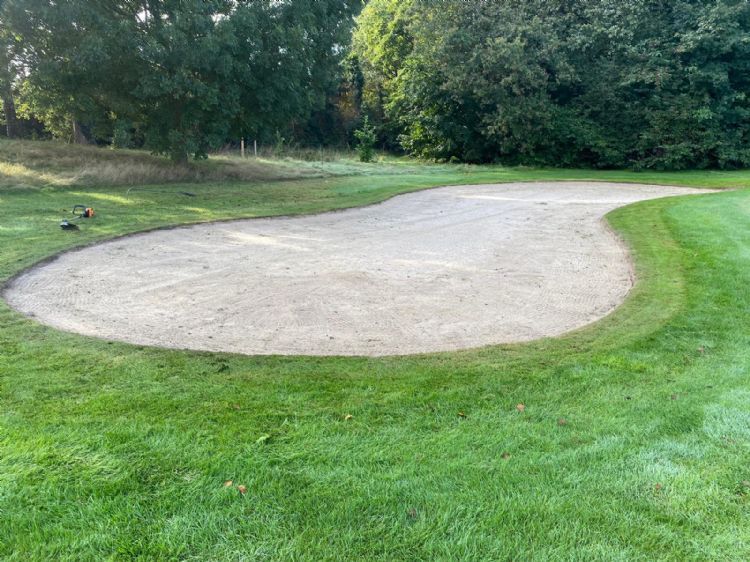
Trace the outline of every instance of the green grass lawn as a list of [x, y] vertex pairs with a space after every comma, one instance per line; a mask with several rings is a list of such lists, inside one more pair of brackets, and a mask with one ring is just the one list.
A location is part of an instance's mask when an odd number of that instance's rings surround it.
[[[605, 320], [563, 338], [454, 353], [396, 358], [251, 357], [145, 348], [62, 333], [32, 322], [0, 303], [0, 558], [10, 560], [737, 560], [750, 560], [750, 189], [646, 202], [616, 210], [608, 220], [632, 247], [640, 281], [625, 304]], [[497, 181], [581, 178], [722, 187], [750, 187], [750, 172], [635, 173], [435, 166], [393, 162], [363, 168], [351, 162], [320, 165], [322, 177], [290, 181], [159, 184], [141, 188], [48, 184], [42, 179], [15, 181], [9, 169], [0, 189], [0, 283], [35, 262], [72, 246], [157, 226], [237, 217], [305, 213], [372, 203], [401, 192], [437, 185]], [[92, 204], [99, 213], [77, 233], [61, 232], [57, 222], [74, 203]]]

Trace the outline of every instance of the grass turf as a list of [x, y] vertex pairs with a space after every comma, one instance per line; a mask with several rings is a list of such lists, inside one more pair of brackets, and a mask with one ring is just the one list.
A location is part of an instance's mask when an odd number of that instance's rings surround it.
[[[609, 221], [632, 247], [640, 280], [626, 304], [598, 324], [561, 338], [447, 354], [385, 359], [253, 357], [144, 348], [66, 334], [36, 324], [0, 304], [0, 557], [5, 559], [382, 560], [745, 560], [750, 558], [750, 321], [750, 191], [741, 190], [702, 196], [644, 202], [615, 211]], [[748, 186], [750, 173], [640, 174], [613, 172], [422, 166], [411, 163], [410, 173], [383, 175], [347, 163], [353, 176], [242, 184], [161, 185], [127, 192], [127, 187], [10, 187], [0, 191], [0, 281], [56, 251], [125, 233], [163, 225], [244, 216], [304, 213], [375, 202], [396, 193], [435, 185], [497, 181], [581, 178], [713, 186]], [[78, 202], [95, 205], [99, 214], [77, 234], [59, 231], [60, 210]]]

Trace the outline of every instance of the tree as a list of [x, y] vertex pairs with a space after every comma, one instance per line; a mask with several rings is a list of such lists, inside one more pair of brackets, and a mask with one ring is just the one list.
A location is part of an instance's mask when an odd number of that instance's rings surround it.
[[400, 71], [407, 62], [413, 49], [414, 36], [411, 29], [417, 17], [422, 13], [419, 9], [419, 3], [414, 0], [369, 0], [357, 20], [357, 26], [352, 39], [352, 53], [350, 59], [350, 64], [357, 66], [362, 75], [361, 94], [361, 103], [364, 111], [369, 115], [374, 117], [377, 127], [387, 146], [398, 147], [399, 127], [393, 113], [385, 107], [394, 95]]
[[375, 128], [370, 124], [368, 116], [365, 116], [361, 127], [354, 132], [355, 137], [358, 142], [357, 147], [357, 151], [361, 162], [367, 163], [372, 161], [374, 156], [374, 149], [377, 138]]
[[750, 68], [750, 3], [744, 0], [634, 0], [626, 3], [615, 0], [440, 0], [432, 2], [372, 0], [359, 19], [353, 43], [365, 77], [364, 92], [377, 92], [384, 122], [390, 125], [392, 134], [409, 153], [431, 158], [565, 166], [675, 168], [748, 166], [750, 162]]
[[338, 63], [358, 2], [354, 0], [243, 0], [130, 0], [98, 2], [79, 0], [9, 0], [12, 29], [21, 38], [23, 63], [30, 71], [24, 89], [30, 111], [53, 123], [86, 123], [94, 131], [107, 129], [111, 137], [114, 122], [125, 120], [141, 130], [148, 148], [184, 163], [190, 155], [203, 158], [209, 150], [241, 135], [261, 135], [306, 118], [314, 108], [321, 107], [338, 71]]
[[20, 128], [16, 113], [16, 109], [14, 89], [17, 81], [17, 70], [14, 64], [16, 43], [7, 22], [7, 18], [4, 10], [4, 6], [0, 1], [0, 96], [2, 100], [6, 132], [7, 137], [12, 138], [19, 136]]

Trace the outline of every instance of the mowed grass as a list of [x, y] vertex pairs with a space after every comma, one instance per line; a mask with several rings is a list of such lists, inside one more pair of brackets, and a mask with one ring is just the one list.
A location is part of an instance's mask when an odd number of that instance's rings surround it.
[[[613, 212], [608, 220], [632, 247], [640, 281], [625, 304], [605, 320], [563, 338], [447, 354], [379, 359], [349, 358], [251, 357], [145, 348], [57, 332], [24, 318], [0, 302], [0, 559], [19, 560], [748, 560], [750, 551], [750, 190], [742, 190], [640, 203]], [[349, 176], [283, 181], [154, 185], [141, 188], [37, 184], [0, 190], [0, 281], [62, 249], [146, 228], [234, 217], [305, 213], [372, 203], [401, 192], [437, 185], [499, 181], [578, 178], [737, 187], [750, 187], [750, 172], [667, 174], [428, 166], [407, 162], [410, 173], [385, 173], [347, 163]], [[62, 232], [57, 225], [64, 210], [76, 203], [92, 204], [99, 213], [77, 233]]]

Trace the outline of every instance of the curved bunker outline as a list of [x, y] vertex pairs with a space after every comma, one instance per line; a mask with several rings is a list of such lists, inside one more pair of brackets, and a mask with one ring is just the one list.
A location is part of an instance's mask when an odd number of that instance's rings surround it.
[[[158, 228], [117, 237], [68, 250], [46, 259], [15, 275], [6, 282], [3, 288], [3, 295], [10, 306], [22, 313], [32, 317], [40, 322], [62, 330], [89, 336], [126, 342], [138, 345], [152, 345], [162, 347], [182, 349], [196, 349], [206, 351], [217, 351], [255, 355], [349, 355], [360, 356], [405, 355], [448, 351], [527, 341], [547, 337], [556, 337], [588, 325], [607, 316], [623, 303], [634, 284], [634, 273], [629, 250], [620, 237], [612, 230], [604, 219], [605, 215], [612, 210], [639, 201], [679, 195], [706, 193], [712, 191], [699, 189], [633, 184], [622, 184], [606, 182], [579, 182], [571, 181], [559, 182], [521, 182], [481, 185], [455, 186], [445, 186], [425, 189], [395, 195], [383, 201], [366, 206], [332, 210], [320, 214], [232, 219], [225, 220]], [[483, 255], [474, 260], [462, 261], [460, 247], [467, 244], [467, 240], [463, 233], [466, 224], [476, 226], [478, 221], [482, 223], [485, 227], [510, 218], [523, 216], [523, 208], [520, 215], [507, 214], [507, 205], [525, 204], [538, 210], [551, 205], [559, 209], [566, 207], [596, 206], [596, 210], [588, 215], [587, 220], [595, 219], [598, 241], [607, 240], [611, 249], [615, 245], [617, 257], [624, 260], [618, 265], [627, 272], [627, 286], [620, 285], [616, 300], [603, 308], [599, 307], [594, 314], [586, 317], [584, 322], [579, 319], [572, 323], [567, 323], [558, 329], [525, 333], [523, 337], [510, 339], [506, 336], [485, 335], [478, 340], [473, 338], [474, 325], [463, 327], [463, 334], [452, 333], [442, 339], [428, 341], [427, 345], [419, 341], [411, 347], [398, 347], [394, 349], [392, 344], [382, 345], [376, 341], [364, 346], [344, 342], [343, 347], [340, 342], [347, 334], [354, 335], [355, 344], [357, 339], [356, 330], [347, 329], [347, 323], [342, 324], [342, 329], [327, 342], [314, 334], [310, 336], [309, 330], [293, 336], [293, 340], [298, 341], [303, 340], [301, 347], [289, 346], [288, 342], [281, 347], [275, 344], [268, 346], [274, 337], [265, 333], [266, 343], [264, 348], [246, 348], [243, 338], [230, 340], [228, 346], [226, 338], [217, 340], [212, 336], [216, 334], [215, 327], [209, 322], [208, 329], [199, 334], [197, 339], [166, 341], [139, 337], [134, 338], [122, 335], [123, 326], [131, 333], [135, 332], [142, 333], [143, 326], [136, 324], [134, 329], [131, 318], [120, 317], [119, 332], [108, 332], [99, 326], [82, 326], [66, 324], [61, 325], [54, 317], [60, 315], [60, 300], [52, 300], [58, 306], [57, 313], [52, 309], [41, 314], [33, 307], [29, 308], [23, 299], [29, 296], [28, 283], [23, 282], [25, 278], [38, 278], [39, 274], [54, 266], [68, 267], [63, 262], [80, 253], [110, 249], [118, 244], [128, 244], [140, 238], [147, 240], [155, 235], [169, 238], [169, 233], [202, 233], [223, 231], [225, 243], [228, 231], [236, 230], [230, 233], [235, 237], [251, 235], [249, 239], [239, 242], [240, 246], [246, 242], [251, 246], [269, 246], [278, 252], [280, 247], [285, 250], [298, 251], [299, 248], [285, 242], [287, 248], [279, 245], [277, 240], [269, 244], [269, 240], [263, 238], [267, 233], [257, 231], [257, 227], [269, 225], [293, 224], [293, 225], [310, 223], [321, 233], [321, 227], [329, 227], [331, 222], [339, 224], [353, 221], [364, 224], [364, 230], [354, 228], [353, 233], [361, 235], [374, 232], [378, 232], [382, 239], [383, 226], [388, 230], [408, 229], [410, 223], [416, 223], [416, 230], [412, 227], [412, 234], [437, 219], [450, 210], [454, 219], [437, 223], [442, 229], [439, 236], [454, 235], [459, 247], [458, 253], [459, 263], [449, 263], [452, 272], [461, 267], [476, 269], [478, 264], [488, 255], [487, 251], [497, 247], [482, 248]], [[427, 267], [429, 275], [423, 276], [417, 281], [425, 286], [430, 286], [430, 275], [441, 275], [445, 272], [439, 268], [447, 265], [424, 259], [426, 250], [427, 254], [434, 249], [421, 244], [430, 237], [423, 237], [425, 240], [417, 239], [423, 251], [419, 256], [419, 267], [406, 268], [405, 272], [419, 277], [419, 271]], [[390, 318], [380, 318], [385, 321], [378, 334], [387, 338], [389, 332], [394, 331], [393, 340], [400, 344], [419, 334], [419, 330], [410, 330], [399, 324], [390, 322]], [[372, 283], [365, 277], [358, 278], [354, 275], [353, 279], [340, 281], [350, 296], [357, 296], [363, 284]], [[574, 195], [577, 191], [582, 191], [581, 197], [567, 200], [534, 199], [534, 194], [542, 193], [548, 195]], [[327, 310], [318, 304], [310, 311], [304, 309], [309, 302], [308, 298], [298, 299], [298, 313], [310, 315]], [[428, 290], [426, 303], [437, 300], [437, 305], [458, 293], [441, 291], [431, 295]], [[356, 268], [345, 271], [350, 275], [365, 272], [372, 275], [372, 268], [368, 269], [369, 255], [365, 261], [358, 255], [360, 269]], [[364, 316], [369, 319], [383, 308], [381, 295], [378, 299], [370, 302], [370, 309]], [[408, 301], [420, 298], [421, 293], [399, 300], [398, 296], [388, 293], [401, 308], [410, 306]], [[155, 328], [160, 333], [169, 332], [174, 326], [168, 321]], [[516, 323], [534, 312], [530, 309], [515, 316]], [[472, 251], [476, 251], [476, 233], [472, 232], [468, 235], [472, 244]], [[278, 303], [271, 303], [270, 307], [277, 317], [280, 309]], [[540, 243], [548, 243], [550, 239], [542, 237], [533, 241], [538, 247]], [[328, 274], [342, 273], [346, 268], [335, 267]], [[532, 276], [521, 281], [522, 284], [539, 281]], [[232, 269], [236, 269], [237, 260], [233, 258], [228, 261]], [[323, 239], [324, 246], [338, 242], [333, 239]], [[550, 217], [549, 209], [537, 214], [541, 217]], [[184, 269], [185, 263], [177, 258], [178, 270]], [[455, 276], [444, 276], [443, 283], [450, 283]], [[217, 245], [211, 242], [210, 252], [215, 255]], [[507, 238], [502, 239], [510, 245], [519, 241]], [[433, 323], [427, 328], [442, 329], [441, 325]], [[122, 302], [122, 307], [131, 310], [127, 300]], [[201, 240], [193, 240], [190, 244], [201, 246]], [[455, 200], [446, 206], [445, 196]], [[439, 257], [442, 257], [444, 248], [441, 240]], [[332, 293], [327, 293], [322, 300], [333, 298]], [[281, 275], [275, 278], [285, 280], [283, 272], [275, 271]], [[543, 294], [549, 294], [549, 286], [541, 290]], [[433, 207], [426, 206], [424, 200], [432, 201]], [[392, 255], [388, 257], [390, 266], [394, 264]], [[303, 279], [305, 287], [309, 287], [309, 279]], [[90, 314], [88, 305], [81, 313]], [[469, 317], [482, 313], [480, 308], [480, 312], [470, 312]], [[526, 246], [522, 245], [522, 253], [527, 255]], [[470, 214], [468, 222], [461, 214]], [[118, 291], [105, 291], [105, 295], [110, 295]], [[472, 289], [483, 292], [481, 285]], [[456, 196], [460, 199], [461, 206], [455, 203]], [[157, 255], [163, 256], [161, 249], [157, 249]], [[336, 260], [336, 256], [328, 255], [328, 259]], [[240, 332], [244, 333], [247, 327], [240, 327]], [[568, 225], [583, 225], [574, 221]], [[523, 277], [523, 272], [512, 272]], [[423, 323], [430, 319], [418, 318]], [[315, 254], [321, 248], [310, 250]], [[91, 297], [86, 297], [86, 303], [90, 303]], [[389, 280], [377, 279], [387, 284]], [[194, 272], [201, 278], [201, 271]], [[242, 227], [246, 227], [246, 232], [241, 232]], [[499, 200], [504, 207], [497, 206]], [[397, 248], [398, 252], [403, 252], [403, 248]], [[266, 253], [267, 257], [277, 255]], [[503, 213], [495, 213], [500, 208]], [[446, 344], [446, 339], [454, 343]], [[582, 234], [592, 235], [590, 231]], [[490, 230], [482, 231], [491, 234]], [[550, 220], [554, 222], [554, 214]], [[218, 248], [226, 249], [225, 245]], [[172, 303], [170, 307], [178, 306]], [[592, 200], [592, 196], [599, 199]], [[397, 268], [397, 272], [404, 273]], [[325, 289], [318, 289], [325, 293]], [[346, 235], [345, 239], [352, 238]], [[130, 288], [141, 289], [134, 286]], [[220, 288], [224, 290], [223, 284]]]

